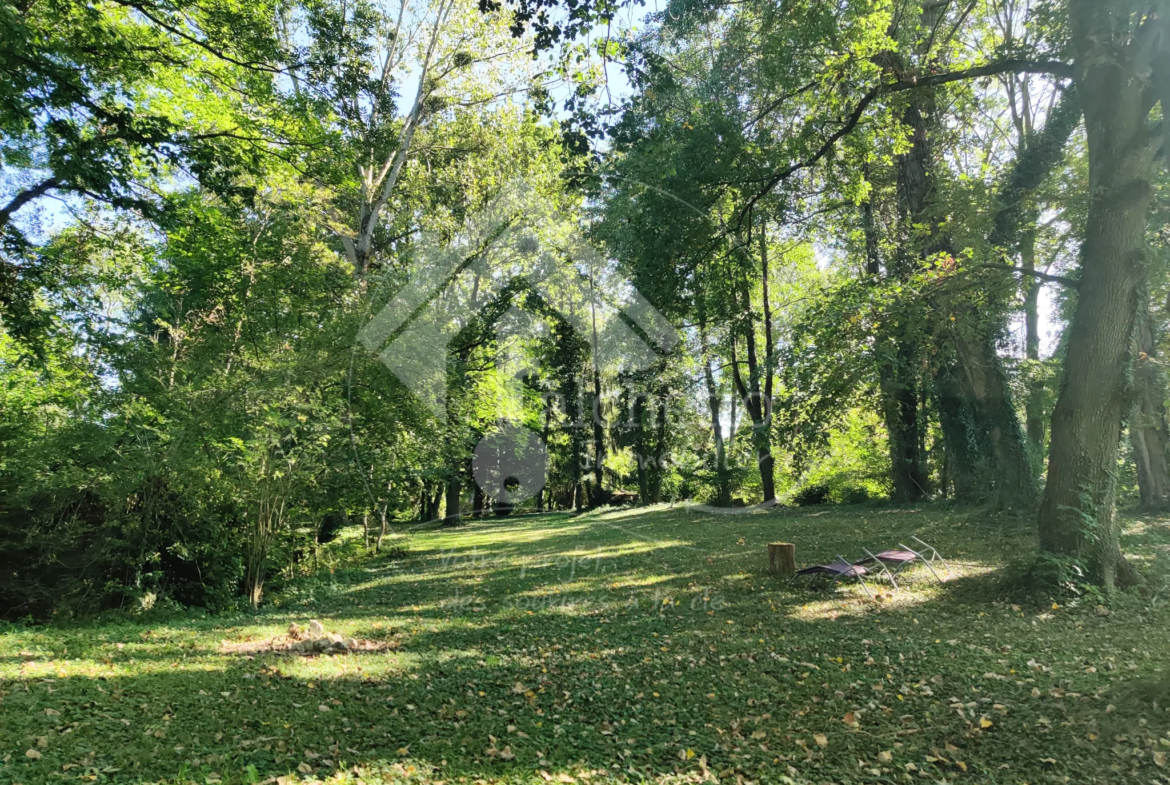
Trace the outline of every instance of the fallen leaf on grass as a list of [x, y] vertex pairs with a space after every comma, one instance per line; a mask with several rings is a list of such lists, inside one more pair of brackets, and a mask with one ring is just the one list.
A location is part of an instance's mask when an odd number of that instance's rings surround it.
[[877, 760], [881, 763], [891, 763], [893, 759], [892, 753], [888, 751], [884, 751], [879, 752], [877, 756]]
[[41, 753], [34, 749], [31, 748], [26, 751], [25, 756], [30, 759], [35, 760], [41, 759], [43, 756]]
[[816, 744], [821, 747], [827, 747], [828, 743], [828, 737], [822, 734], [817, 734], [813, 737]]

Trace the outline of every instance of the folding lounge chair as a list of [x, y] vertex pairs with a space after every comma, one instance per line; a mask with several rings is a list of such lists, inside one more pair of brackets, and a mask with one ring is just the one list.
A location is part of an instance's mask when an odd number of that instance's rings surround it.
[[873, 596], [865, 582], [864, 577], [869, 571], [863, 566], [851, 564], [842, 557], [838, 556], [838, 562], [811, 566], [798, 571], [793, 575], [793, 580], [800, 577], [815, 576], [823, 576], [827, 578], [833, 583], [849, 579], [855, 579], [872, 600]]
[[[897, 588], [895, 576], [912, 563], [917, 560], [922, 562], [936, 579], [941, 583], [942, 579], [934, 569], [934, 562], [941, 564], [949, 578], [950, 573], [949, 567], [935, 548], [916, 537], [912, 538], [924, 546], [922, 551], [912, 549], [903, 544], [899, 543], [900, 550], [889, 550], [874, 554], [866, 550], [867, 558], [855, 563], [855, 566], [864, 566], [870, 564], [876, 564], [881, 566], [883, 573], [887, 575], [893, 585]], [[929, 557], [925, 555], [929, 551]]]

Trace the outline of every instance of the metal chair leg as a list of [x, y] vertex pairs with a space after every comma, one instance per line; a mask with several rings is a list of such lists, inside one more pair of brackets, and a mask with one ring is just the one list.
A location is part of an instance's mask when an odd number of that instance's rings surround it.
[[899, 587], [894, 574], [884, 562], [866, 549], [863, 547], [863, 551], [880, 567], [895, 589], [899, 589]]
[[899, 547], [911, 552], [914, 553], [917, 558], [922, 561], [935, 578], [940, 584], [944, 582], [937, 572], [933, 568], [931, 560], [929, 560], [921, 553], [903, 544], [899, 543]]
[[869, 598], [872, 600], [874, 599], [873, 595], [868, 588], [860, 572], [857, 572], [855, 566], [843, 558], [842, 556], [838, 555], [838, 559], [847, 566], [854, 569], [854, 576], [857, 580]]
[[948, 565], [936, 548], [927, 543], [916, 536], [912, 535], [912, 538], [922, 545], [929, 549], [933, 555], [932, 559], [937, 558], [945, 569], [949, 578], [951, 572]]

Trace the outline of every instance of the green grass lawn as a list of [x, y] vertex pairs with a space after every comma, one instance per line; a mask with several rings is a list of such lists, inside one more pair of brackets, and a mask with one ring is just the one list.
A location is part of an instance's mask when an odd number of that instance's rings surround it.
[[[664, 782], [786, 783], [935, 782], [1009, 783], [1170, 782], [1170, 679], [1170, 613], [1153, 588], [1110, 599], [1107, 617], [1092, 597], [1019, 605], [996, 599], [1004, 571], [1035, 548], [1029, 523], [996, 522], [943, 508], [839, 507], [720, 516], [663, 508], [495, 520], [399, 537], [406, 557], [373, 559], [304, 586], [257, 614], [228, 617], [199, 615], [9, 630], [0, 639], [0, 782], [30, 785], [65, 780], [125, 782]], [[792, 590], [766, 573], [768, 541], [793, 541], [801, 564], [895, 545], [914, 534], [934, 544], [951, 560], [952, 578], [940, 587], [921, 569], [871, 602], [856, 589]], [[313, 657], [239, 651], [313, 618], [335, 632], [380, 644], [378, 650]], [[1160, 586], [1170, 535], [1166, 520], [1130, 520], [1125, 547]]]

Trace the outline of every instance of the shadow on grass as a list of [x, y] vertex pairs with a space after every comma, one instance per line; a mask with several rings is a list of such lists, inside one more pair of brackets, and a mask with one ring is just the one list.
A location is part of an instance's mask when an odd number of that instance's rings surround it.
[[[220, 624], [170, 625], [142, 638], [137, 627], [89, 632], [138, 639], [109, 666], [101, 661], [115, 643], [97, 640], [64, 656], [89, 658], [90, 663], [39, 663], [1, 685], [0, 735], [8, 755], [0, 780], [44, 783], [65, 766], [113, 781], [148, 782], [183, 776], [200, 783], [215, 773], [226, 782], [244, 782], [250, 766], [261, 779], [307, 768], [319, 777], [345, 765], [400, 761], [425, 779], [543, 782], [547, 775], [638, 780], [702, 779], [704, 770], [759, 782], [894, 781], [912, 765], [942, 780], [966, 771], [978, 782], [1121, 781], [1095, 749], [1078, 747], [1111, 695], [1127, 688], [1113, 674], [1132, 671], [1087, 671], [1094, 647], [1118, 653], [1143, 634], [1091, 616], [1032, 616], [989, 601], [998, 568], [1024, 542], [933, 511], [903, 517], [857, 508], [808, 514], [786, 512], [712, 521], [681, 510], [631, 517], [639, 533], [659, 532], [654, 548], [622, 529], [561, 520], [536, 533], [508, 522], [476, 528], [478, 536], [533, 534], [524, 546], [487, 541], [469, 546], [458, 542], [460, 530], [437, 530], [392, 574], [355, 570], [338, 578], [354, 585], [345, 596], [310, 612], [345, 634], [399, 641], [392, 653], [312, 657], [226, 655], [214, 649], [214, 638], [269, 634], [311, 611], [281, 609]], [[802, 562], [903, 541], [917, 532], [955, 561], [957, 576], [940, 587], [916, 572], [892, 599], [872, 602], [848, 588], [828, 594], [792, 590], [766, 574], [763, 544], [780, 536], [797, 541]], [[443, 552], [488, 554], [486, 560], [440, 562]], [[1035, 691], [1062, 690], [1076, 698], [1033, 699]], [[82, 627], [68, 631], [68, 642], [86, 637]], [[1150, 729], [1165, 723], [1150, 711]]]

